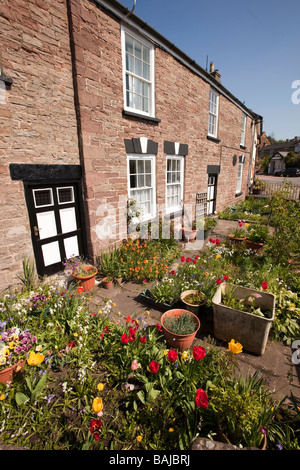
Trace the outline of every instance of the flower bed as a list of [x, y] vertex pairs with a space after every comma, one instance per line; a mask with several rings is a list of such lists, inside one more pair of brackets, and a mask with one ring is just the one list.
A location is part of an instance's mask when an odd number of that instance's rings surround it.
[[[270, 391], [265, 389], [259, 376], [237, 379], [235, 354], [243, 354], [243, 345], [237, 344], [234, 337], [228, 344], [228, 350], [217, 348], [213, 340], [195, 341], [192, 347], [185, 351], [179, 351], [165, 344], [161, 323], [151, 324], [147, 312], [125, 317], [111, 301], [107, 301], [91, 311], [90, 296], [74, 286], [40, 284], [33, 289], [3, 294], [0, 306], [0, 333], [13, 328], [29, 331], [36, 341], [26, 357], [24, 372], [15, 378], [10, 385], [0, 384], [0, 405], [1, 413], [0, 442], [38, 450], [127, 449], [188, 450], [197, 433], [201, 437], [216, 436], [219, 431], [233, 444], [246, 447], [261, 447], [267, 439], [267, 449], [295, 449], [299, 447], [299, 411], [289, 405], [274, 400]], [[273, 265], [272, 260], [260, 254], [254, 256], [244, 247], [231, 246], [211, 237], [204, 251], [192, 256], [181, 255], [178, 268], [158, 269], [162, 281], [170, 284], [178, 296], [185, 290], [201, 288], [207, 297], [207, 313], [212, 312], [212, 298], [219, 285], [227, 281], [275, 294], [280, 308], [279, 315], [274, 321], [270, 333], [287, 344], [299, 335], [299, 276], [291, 270], [291, 266]], [[48, 316], [31, 316], [32, 298], [37, 296], [47, 300]], [[140, 261], [141, 241], [122, 247], [122, 254], [131, 253], [125, 261], [128, 268], [133, 260]], [[154, 240], [149, 246], [154, 250]]]

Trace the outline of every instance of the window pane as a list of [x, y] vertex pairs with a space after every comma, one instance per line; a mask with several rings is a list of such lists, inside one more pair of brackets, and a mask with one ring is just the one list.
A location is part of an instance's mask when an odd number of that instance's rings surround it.
[[138, 160], [137, 163], [138, 167], [137, 165], [138, 171], [137, 169], [138, 173], [144, 173], [144, 161], [142, 160]]
[[33, 190], [35, 205], [35, 207], [39, 207], [48, 206], [53, 204], [52, 191], [51, 189], [45, 189], [43, 190]]
[[130, 52], [128, 53], [133, 54], [133, 38], [127, 34], [124, 36], [126, 37], [125, 42], [125, 46], [126, 52]]
[[58, 195], [58, 200], [59, 204], [66, 203], [70, 202], [70, 203], [74, 202], [74, 196], [73, 187], [67, 187], [63, 188], [59, 188], [57, 189]]
[[151, 175], [151, 161], [149, 160], [145, 160], [145, 173], [150, 173]]
[[134, 64], [133, 60], [133, 56], [128, 54], [126, 54], [126, 70], [130, 72], [134, 72], [133, 64]]
[[137, 184], [137, 180], [136, 175], [130, 175], [130, 188], [136, 188]]
[[143, 77], [143, 65], [142, 61], [136, 58], [135, 61], [135, 69], [134, 71], [136, 75]]
[[135, 41], [134, 40], [135, 44], [134, 52], [136, 57], [141, 59], [142, 57], [142, 43], [136, 40]]
[[142, 174], [143, 175], [138, 175], [138, 187], [141, 188], [145, 186], [144, 181], [144, 175]]
[[148, 188], [149, 187], [151, 186], [151, 174], [147, 175], [146, 174], [145, 181], [146, 181], [145, 184]]
[[150, 50], [147, 46], [143, 46], [143, 58], [144, 62], [148, 63], [149, 65], [150, 63]]
[[129, 163], [129, 168], [130, 174], [135, 174], [136, 172], [136, 161], [134, 160], [130, 160]]

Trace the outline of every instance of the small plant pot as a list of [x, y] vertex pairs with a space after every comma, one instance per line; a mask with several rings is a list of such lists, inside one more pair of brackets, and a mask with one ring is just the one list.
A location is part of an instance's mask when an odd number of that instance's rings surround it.
[[190, 242], [196, 241], [195, 240], [197, 236], [197, 231], [195, 228], [194, 230], [190, 227], [182, 227], [182, 235], [184, 240]]
[[[198, 331], [200, 328], [200, 321], [198, 317], [191, 312], [183, 309], [171, 309], [164, 313], [161, 318], [161, 323], [164, 335], [167, 342], [170, 347], [183, 351], [191, 347]], [[164, 326], [164, 322], [167, 317], [174, 316], [179, 316], [183, 314], [183, 313], [187, 313], [192, 316], [195, 324], [195, 330], [193, 333], [186, 335], [182, 335], [176, 334], [170, 331]]]
[[86, 267], [87, 275], [85, 276], [77, 276], [76, 273], [72, 274], [73, 277], [79, 282], [79, 286], [83, 288], [84, 291], [89, 291], [93, 289], [95, 285], [95, 278], [98, 272], [97, 268], [96, 271], [89, 275], [88, 272], [93, 269], [94, 271], [94, 266], [88, 266]]
[[245, 240], [247, 248], [255, 251], [258, 252], [261, 250], [264, 245], [264, 243], [260, 243], [251, 241], [247, 239]]
[[102, 282], [102, 286], [103, 288], [109, 290], [107, 289], [112, 289], [113, 287], [113, 280], [108, 280], [108, 277], [104, 277], [106, 278], [103, 278]]
[[18, 373], [23, 371], [25, 367], [26, 360], [21, 360], [15, 364], [0, 371], [0, 383], [7, 384], [8, 382], [12, 382], [14, 378]]
[[244, 242], [246, 239], [246, 237], [235, 237], [234, 235], [230, 234], [229, 233], [228, 237], [230, 240], [232, 244], [240, 244], [244, 243]]
[[183, 292], [182, 291], [181, 297], [180, 295], [181, 300], [184, 304], [186, 309], [191, 312], [195, 314], [195, 315], [199, 315], [201, 308], [201, 307], [205, 305], [207, 301], [207, 297], [205, 295], [205, 298], [203, 302], [199, 304], [195, 304], [189, 303], [185, 298], [192, 294], [197, 294], [197, 290], [188, 290]]

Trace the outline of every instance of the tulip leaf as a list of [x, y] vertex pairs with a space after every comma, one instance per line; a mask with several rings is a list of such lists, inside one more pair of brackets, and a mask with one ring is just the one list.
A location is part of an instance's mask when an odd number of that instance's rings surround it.
[[24, 394], [25, 393], [17, 392], [15, 396], [16, 401], [17, 405], [22, 405], [28, 401], [29, 401], [29, 397]]

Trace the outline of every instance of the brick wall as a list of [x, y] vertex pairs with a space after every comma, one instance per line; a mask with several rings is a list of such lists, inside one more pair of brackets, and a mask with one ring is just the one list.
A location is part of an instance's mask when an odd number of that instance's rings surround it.
[[32, 255], [31, 238], [22, 182], [10, 180], [9, 163], [79, 164], [78, 146], [72, 77], [72, 69], [69, 42], [66, 0], [20, 0], [16, 1], [2, 0], [0, 6], [0, 43], [2, 74], [13, 79], [11, 87], [1, 88], [0, 121], [0, 186], [1, 221], [0, 234], [1, 241], [0, 254], [0, 286], [6, 286], [13, 282], [13, 276], [22, 273], [22, 259]]
[[[207, 165], [219, 165], [217, 211], [236, 201], [235, 190], [238, 165], [232, 166], [233, 155], [245, 154], [242, 191], [244, 196], [247, 190], [247, 178], [252, 137], [251, 122], [247, 117], [246, 150], [240, 150], [240, 139], [242, 110], [224, 97], [220, 95], [218, 143], [207, 139], [208, 117], [209, 85], [160, 47], [155, 48], [156, 117], [160, 119], [159, 123], [123, 116], [123, 84], [120, 21], [91, 0], [2, 0], [0, 7], [0, 43], [2, 74], [13, 78], [13, 86], [0, 89], [0, 158], [1, 208], [2, 208], [0, 253], [1, 287], [12, 283], [12, 276], [22, 269], [22, 259], [32, 254], [30, 230], [22, 182], [10, 180], [9, 163], [60, 164], [82, 164], [86, 195], [86, 227], [89, 245], [89, 253], [92, 258], [108, 246], [108, 238], [112, 242], [116, 241], [120, 232], [125, 235], [127, 188], [127, 161], [124, 140], [144, 136], [158, 144], [156, 159], [156, 186], [158, 206], [165, 203], [166, 156], [164, 152], [164, 141], [188, 144], [188, 154], [185, 159], [184, 204], [195, 204], [197, 193], [207, 191]], [[80, 117], [80, 141], [77, 134], [76, 106]], [[76, 81], [76, 88], [73, 87], [72, 56]], [[71, 37], [67, 18], [71, 19]], [[116, 238], [107, 236], [108, 233], [117, 234]]]
[[218, 192], [217, 211], [240, 199], [235, 197], [236, 178], [238, 167], [232, 165], [233, 155], [245, 155], [242, 190], [244, 194], [239, 198], [244, 198], [247, 188], [247, 181], [250, 151], [252, 144], [251, 122], [247, 117], [246, 150], [240, 150], [240, 142], [242, 110], [223, 96], [220, 96], [219, 117], [219, 137], [222, 142], [216, 143], [207, 139], [208, 119], [209, 84], [202, 80], [158, 46], [155, 51], [155, 66], [156, 116], [162, 121], [158, 124], [123, 116], [123, 87], [120, 22], [97, 5], [86, 0], [71, 0], [72, 7], [77, 74], [82, 125], [83, 145], [93, 249], [95, 254], [106, 246], [108, 240], [99, 238], [98, 228], [105, 222], [107, 214], [103, 214], [101, 207], [107, 203], [111, 204], [112, 213], [118, 214], [119, 197], [127, 198], [127, 167], [124, 140], [143, 136], [158, 143], [158, 153], [156, 157], [156, 177], [157, 205], [165, 203], [165, 186], [166, 156], [164, 152], [164, 141], [181, 142], [189, 145], [189, 152], [185, 159], [184, 203], [194, 205], [197, 192], [207, 191], [207, 165], [222, 165], [218, 180]]

